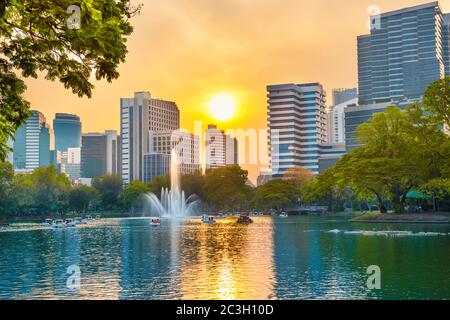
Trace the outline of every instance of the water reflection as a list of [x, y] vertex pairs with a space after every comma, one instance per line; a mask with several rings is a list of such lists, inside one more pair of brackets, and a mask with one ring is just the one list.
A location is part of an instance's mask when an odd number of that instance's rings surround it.
[[183, 235], [181, 251], [181, 295], [187, 299], [267, 299], [272, 297], [272, 288], [274, 280], [273, 252], [272, 241], [273, 233], [271, 219], [265, 219], [256, 224], [248, 225], [238, 225], [233, 222], [227, 222], [210, 225], [192, 226], [187, 228]]
[[[239, 226], [232, 221], [222, 221], [214, 225], [202, 224], [198, 219], [164, 220], [160, 228], [149, 227], [149, 220], [107, 220], [78, 228], [63, 230], [46, 230], [39, 226], [17, 226], [0, 230], [0, 299], [236, 299], [403, 299], [450, 298], [450, 235], [450, 226], [421, 225], [415, 226], [353, 225], [342, 219], [307, 218], [301, 217], [287, 219], [255, 218], [255, 224]], [[329, 233], [333, 229], [352, 231], [357, 228], [368, 230], [408, 230], [416, 232], [437, 232], [445, 235], [437, 237], [405, 237], [365, 236], [361, 234]], [[382, 290], [371, 291], [366, 288], [366, 268], [371, 265], [379, 265], [382, 271]], [[81, 270], [81, 290], [71, 290], [66, 287], [67, 269], [70, 265], [78, 265]]]

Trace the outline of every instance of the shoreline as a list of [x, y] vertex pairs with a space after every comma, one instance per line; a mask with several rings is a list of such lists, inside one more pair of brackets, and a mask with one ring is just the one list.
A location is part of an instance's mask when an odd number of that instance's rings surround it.
[[389, 224], [387, 223], [396, 224], [448, 224], [450, 223], [449, 219], [450, 213], [437, 213], [429, 214], [431, 213], [417, 214], [389, 214], [373, 213], [369, 213], [350, 219], [349, 222], [356, 223], [372, 223]]

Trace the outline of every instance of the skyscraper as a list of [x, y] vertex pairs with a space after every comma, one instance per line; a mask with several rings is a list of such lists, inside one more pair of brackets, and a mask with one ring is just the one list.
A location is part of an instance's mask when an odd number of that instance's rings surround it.
[[[345, 101], [339, 104], [331, 106], [328, 111], [327, 116], [327, 137], [328, 143], [335, 144], [345, 144], [345, 109], [349, 106], [354, 106], [358, 104], [358, 98], [355, 96], [353, 99]], [[340, 101], [340, 99], [337, 100]]]
[[349, 151], [358, 147], [362, 145], [356, 140], [357, 131], [357, 127], [362, 124], [368, 121], [372, 118], [374, 114], [384, 111], [391, 103], [380, 103], [378, 104], [374, 104], [354, 106], [348, 107], [344, 109], [345, 125], [345, 143], [347, 151]]
[[81, 160], [81, 178], [92, 178], [104, 176], [107, 172], [106, 167], [107, 169], [107, 137], [105, 134], [97, 133], [91, 133], [82, 135]]
[[[150, 132], [150, 154], [162, 154], [172, 156], [172, 151], [176, 154], [178, 163], [179, 173], [182, 174], [188, 174], [200, 171], [200, 153], [199, 149], [200, 143], [200, 137], [188, 132], [180, 130], [168, 131]], [[163, 174], [169, 173], [167, 172]]]
[[390, 102], [397, 102], [408, 99], [420, 99], [429, 84], [434, 81], [450, 74], [449, 57], [449, 17], [442, 14], [438, 1], [382, 14], [378, 17], [372, 17], [379, 20], [372, 29], [369, 35], [358, 36], [358, 67], [360, 104], [366, 104]]
[[81, 122], [79, 116], [70, 114], [60, 113], [56, 113], [55, 118], [53, 121], [53, 126], [55, 138], [55, 150], [61, 152], [66, 152], [70, 148], [80, 148], [81, 144]]
[[109, 130], [104, 133], [90, 133], [82, 135], [81, 160], [81, 178], [91, 178], [100, 177], [106, 175], [119, 175], [119, 170], [120, 156], [119, 154], [120, 150], [117, 132], [113, 130]]
[[149, 138], [150, 132], [171, 131], [178, 130], [180, 125], [180, 116], [178, 106], [173, 102], [156, 99], [152, 99], [149, 92], [136, 92], [133, 98], [122, 98], [120, 103], [121, 113], [121, 128], [122, 170], [121, 169], [122, 178], [125, 184], [129, 183], [134, 180], [144, 181], [144, 156], [150, 153], [150, 147]]
[[319, 158], [321, 150], [321, 144], [326, 143], [326, 93], [321, 84], [317, 83], [309, 83], [307, 84], [291, 84], [271, 85], [267, 87], [268, 93], [268, 108], [269, 138], [272, 173], [273, 177], [281, 177], [289, 169], [298, 166], [307, 168], [314, 173], [319, 173]]
[[332, 93], [333, 97], [333, 101], [332, 102], [334, 106], [341, 104], [354, 99], [358, 97], [358, 89], [356, 88], [341, 88], [337, 89], [333, 89]]
[[14, 150], [13, 159], [14, 170], [18, 170], [31, 171], [39, 167], [47, 166], [51, 165], [50, 151], [53, 132], [50, 127], [46, 122], [46, 119], [42, 113], [38, 111], [32, 111], [32, 115], [28, 119], [25, 124], [16, 131], [13, 147]]
[[209, 125], [205, 133], [205, 140], [206, 168], [210, 169], [222, 167], [229, 165], [233, 165], [238, 163], [238, 143], [236, 138], [233, 138], [225, 134], [224, 131], [218, 129], [216, 125]]

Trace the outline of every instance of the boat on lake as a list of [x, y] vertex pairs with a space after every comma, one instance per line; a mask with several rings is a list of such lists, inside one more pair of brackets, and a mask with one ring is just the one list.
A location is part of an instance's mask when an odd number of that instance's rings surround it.
[[161, 219], [158, 217], [152, 217], [150, 223], [150, 225], [156, 227], [161, 225]]
[[278, 216], [281, 218], [288, 218], [288, 213], [284, 212], [283, 212]]
[[60, 219], [57, 219], [52, 221], [52, 228], [57, 229], [63, 228], [65, 227], [65, 223], [64, 220]]
[[74, 219], [66, 219], [64, 222], [64, 226], [67, 227], [76, 227], [76, 223]]
[[75, 224], [78, 225], [83, 225], [87, 224], [87, 219], [84, 219], [80, 217], [76, 217], [75, 219], [74, 217]]
[[201, 222], [208, 224], [212, 224], [216, 223], [215, 217], [213, 216], [202, 216], [201, 220], [203, 221]]
[[238, 220], [237, 221], [238, 224], [249, 224], [253, 223], [253, 221], [250, 217], [246, 216], [240, 216]]

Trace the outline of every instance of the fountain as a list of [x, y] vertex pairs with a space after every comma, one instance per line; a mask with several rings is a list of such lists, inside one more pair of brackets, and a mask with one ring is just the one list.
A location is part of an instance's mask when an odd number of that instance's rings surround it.
[[193, 195], [186, 199], [185, 192], [181, 188], [179, 173], [179, 164], [178, 157], [174, 149], [171, 156], [170, 171], [170, 176], [171, 184], [170, 189], [166, 188], [162, 188], [161, 193], [161, 200], [155, 194], [151, 193], [144, 195], [150, 211], [153, 215], [157, 214], [161, 217], [167, 217], [171, 218], [178, 217], [186, 217], [194, 214], [195, 207], [199, 204], [200, 200], [196, 200], [197, 196]]

